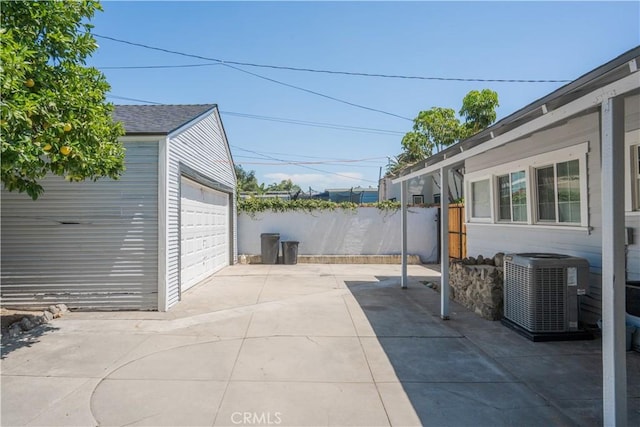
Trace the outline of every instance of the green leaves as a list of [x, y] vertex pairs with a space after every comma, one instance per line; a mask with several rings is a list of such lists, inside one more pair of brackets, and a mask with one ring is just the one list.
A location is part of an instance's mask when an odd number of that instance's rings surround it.
[[[314, 199], [309, 199], [287, 200], [275, 198], [259, 198], [252, 197], [238, 200], [238, 212], [246, 214], [253, 218], [258, 213], [269, 211], [274, 212], [287, 212], [300, 211], [310, 213], [317, 211], [334, 211], [338, 209], [345, 211], [354, 212], [359, 205], [351, 202], [344, 202], [338, 203], [330, 201]], [[384, 211], [394, 211], [400, 209], [400, 202], [383, 201], [376, 203], [361, 205], [365, 207], [375, 207]]]
[[293, 183], [290, 179], [286, 179], [281, 181], [280, 183], [273, 183], [269, 185], [266, 189], [266, 191], [286, 191], [292, 193], [294, 193], [301, 190], [299, 186]]
[[463, 117], [465, 117], [465, 122], [461, 134], [462, 139], [467, 138], [484, 129], [491, 125], [496, 119], [496, 113], [495, 109], [499, 106], [498, 95], [496, 92], [489, 89], [483, 89], [482, 91], [472, 90], [463, 98], [463, 105], [459, 113]]
[[406, 133], [401, 142], [401, 144], [405, 152], [409, 155], [407, 160], [414, 159], [415, 162], [431, 155], [434, 147], [433, 143], [429, 139], [423, 132], [415, 131]]
[[41, 2], [17, 1], [3, 3], [0, 59], [2, 66], [0, 81], [3, 96], [0, 102], [0, 129], [2, 136], [1, 178], [5, 188], [11, 191], [27, 192], [34, 200], [44, 191], [39, 182], [48, 172], [67, 177], [68, 181], [95, 180], [101, 177], [118, 178], [124, 168], [124, 149], [117, 139], [125, 133], [121, 126], [113, 122], [111, 116], [113, 106], [106, 102], [105, 94], [110, 88], [103, 74], [97, 69], [85, 66], [86, 58], [96, 50], [97, 44], [89, 32], [91, 26], [87, 22], [101, 8], [98, 2], [86, 0], [70, 2], [45, 1]]
[[429, 110], [421, 111], [414, 120], [414, 131], [422, 133], [429, 142], [439, 150], [456, 142], [460, 135], [460, 123], [455, 115], [455, 111], [449, 108], [434, 107]]
[[235, 165], [235, 170], [237, 181], [237, 191], [242, 192], [262, 194], [269, 191], [286, 191], [290, 193], [294, 193], [302, 189], [299, 186], [295, 184], [289, 179], [283, 180], [279, 183], [273, 183], [265, 187], [265, 183], [259, 184], [255, 175], [255, 171], [251, 170], [250, 172], [245, 171], [241, 165]]
[[461, 140], [468, 138], [491, 125], [496, 119], [496, 109], [499, 105], [497, 92], [488, 89], [470, 91], [464, 98], [462, 107], [458, 114], [466, 121], [462, 123], [452, 108], [433, 107], [428, 110], [420, 111], [414, 120], [413, 131], [406, 133], [401, 142], [403, 152], [394, 159], [387, 167], [387, 175], [395, 175], [408, 165], [424, 159]]
[[240, 192], [258, 192], [260, 188], [257, 179], [253, 170], [249, 172], [245, 171], [241, 165], [235, 165], [235, 172], [237, 180], [237, 190]]
[[338, 203], [324, 200], [312, 199], [287, 200], [276, 198], [261, 198], [249, 197], [251, 198], [241, 199], [238, 202], [238, 212], [247, 214], [253, 217], [256, 213], [268, 211], [276, 212], [301, 211], [310, 213], [317, 210], [320, 211], [326, 210], [333, 211], [339, 208], [345, 210], [355, 210], [358, 205], [354, 203], [348, 202]]

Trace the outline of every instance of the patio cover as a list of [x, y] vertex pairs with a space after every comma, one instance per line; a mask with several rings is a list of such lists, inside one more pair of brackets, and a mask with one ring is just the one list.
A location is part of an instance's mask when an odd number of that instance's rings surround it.
[[[625, 325], [624, 190], [624, 95], [640, 89], [640, 75], [638, 71], [640, 50], [638, 46], [492, 125], [479, 133], [403, 170], [392, 182], [402, 184], [402, 218], [406, 219], [407, 201], [407, 181], [418, 176], [440, 173], [441, 178], [441, 194], [448, 194], [448, 175], [451, 169], [464, 164], [466, 159], [509, 143], [576, 115], [594, 111], [601, 111], [602, 186], [603, 232], [602, 243], [602, 304], [603, 404], [603, 419], [605, 425], [626, 426], [627, 408]], [[448, 238], [441, 240], [441, 319], [449, 319], [449, 279]], [[407, 273], [406, 250], [407, 228], [405, 219], [402, 223], [402, 272], [401, 287], [407, 287]], [[448, 229], [448, 203], [441, 203], [441, 235], [445, 236]]]

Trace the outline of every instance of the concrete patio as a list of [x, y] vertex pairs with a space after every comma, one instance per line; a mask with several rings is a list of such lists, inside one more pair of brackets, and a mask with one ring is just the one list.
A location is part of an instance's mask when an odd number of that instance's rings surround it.
[[[437, 267], [409, 265], [410, 289], [399, 289], [399, 266], [389, 265], [238, 265], [227, 268], [183, 296], [183, 301], [167, 313], [143, 312], [70, 313], [18, 340], [2, 343], [1, 424], [5, 426], [186, 425], [352, 425], [503, 426], [601, 425], [601, 340], [534, 344], [496, 322], [486, 321], [452, 302], [452, 320], [439, 320], [439, 294], [420, 282], [439, 279]], [[627, 353], [629, 409], [629, 425], [640, 425], [640, 353]]]

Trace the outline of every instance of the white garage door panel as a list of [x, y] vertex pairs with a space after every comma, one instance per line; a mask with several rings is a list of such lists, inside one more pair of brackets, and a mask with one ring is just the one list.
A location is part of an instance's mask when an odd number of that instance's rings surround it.
[[181, 289], [184, 291], [229, 264], [229, 199], [227, 194], [217, 191], [182, 177], [181, 182]]

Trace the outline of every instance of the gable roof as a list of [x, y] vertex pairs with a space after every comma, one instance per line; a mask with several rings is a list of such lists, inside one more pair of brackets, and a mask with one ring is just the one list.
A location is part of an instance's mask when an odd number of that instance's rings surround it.
[[207, 112], [217, 107], [217, 104], [197, 104], [195, 105], [116, 105], [112, 115], [115, 122], [122, 122], [127, 135], [165, 135], [170, 133]]

